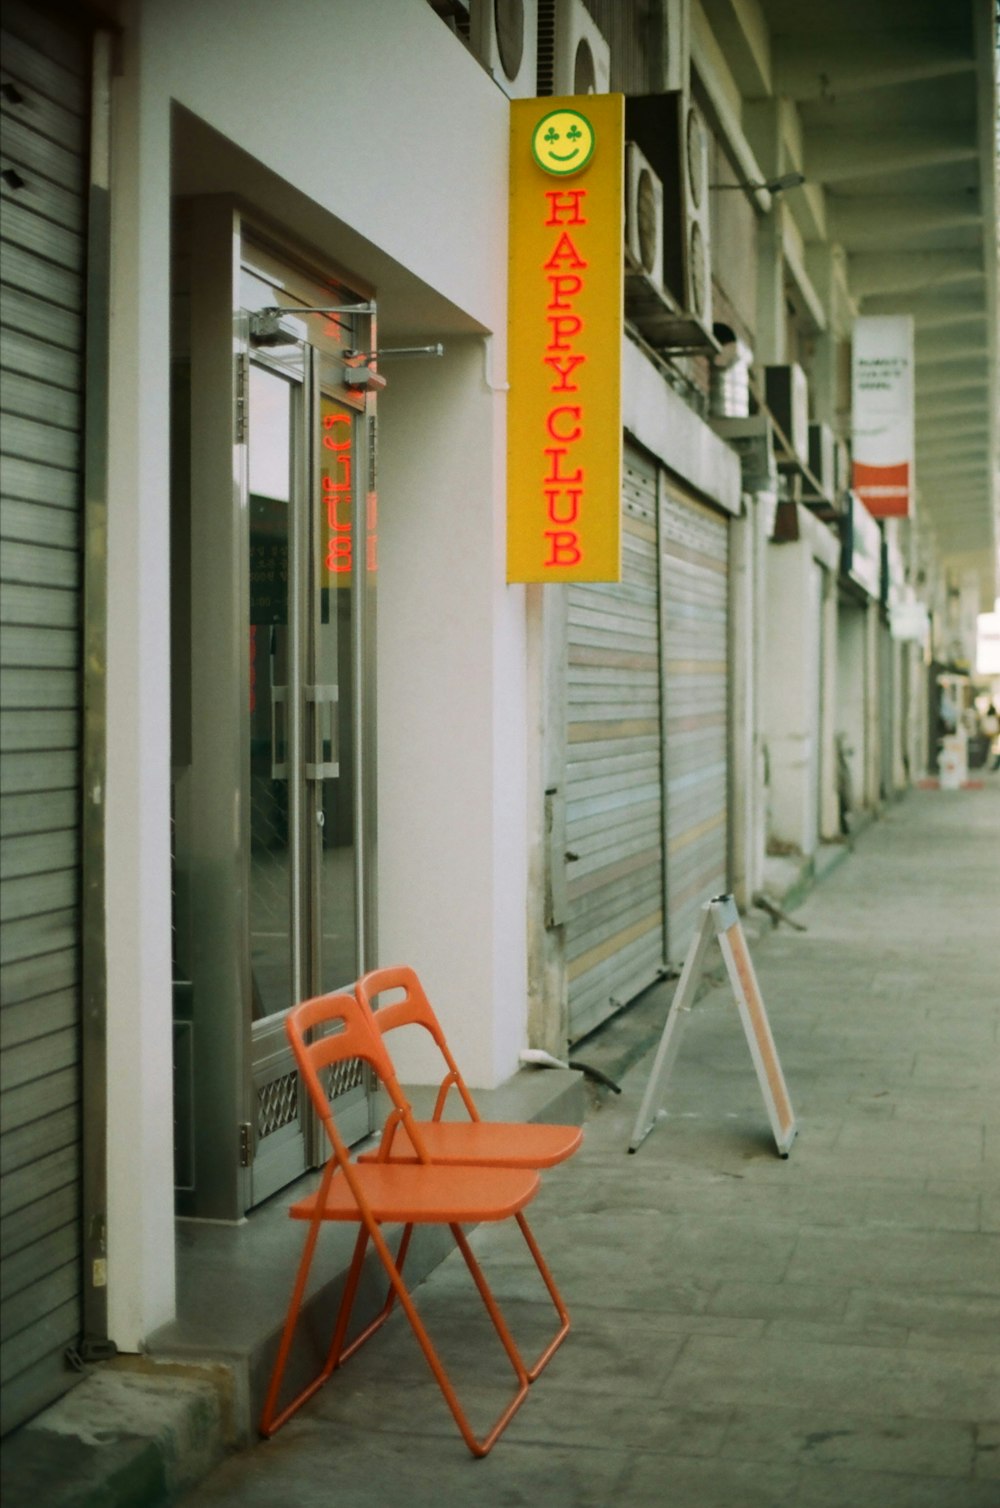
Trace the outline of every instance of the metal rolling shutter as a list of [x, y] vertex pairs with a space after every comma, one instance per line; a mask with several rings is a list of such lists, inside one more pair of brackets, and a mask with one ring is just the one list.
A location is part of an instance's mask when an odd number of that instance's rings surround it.
[[12, 1], [3, 13], [2, 191], [2, 526], [0, 530], [2, 774], [2, 1113], [2, 1428], [9, 1429], [49, 1402], [72, 1380], [64, 1354], [79, 1339], [81, 1310], [79, 847], [80, 722], [81, 431], [86, 193], [88, 181], [89, 40], [40, 8]]
[[567, 777], [567, 849], [578, 858], [569, 864], [567, 943], [570, 1039], [578, 1040], [655, 979], [663, 966], [662, 788], [658, 577], [655, 470], [639, 453], [626, 447], [623, 486], [623, 581], [619, 584], [570, 587], [568, 601]]
[[665, 489], [661, 521], [664, 616], [664, 694], [667, 801], [667, 934], [670, 962], [682, 962], [703, 901], [726, 890], [728, 874], [727, 848], [728, 762], [728, 536], [726, 519], [702, 505]]

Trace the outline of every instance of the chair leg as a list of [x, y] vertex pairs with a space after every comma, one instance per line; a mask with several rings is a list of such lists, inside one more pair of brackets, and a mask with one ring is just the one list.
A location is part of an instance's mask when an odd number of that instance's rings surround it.
[[543, 1370], [570, 1330], [570, 1317], [563, 1300], [523, 1212], [518, 1212], [515, 1217], [554, 1305], [560, 1321], [560, 1328], [527, 1372], [529, 1382], [534, 1382]]
[[313, 1220], [307, 1233], [271, 1378], [259, 1424], [259, 1433], [268, 1438], [316, 1391], [324, 1379], [323, 1374], [299, 1394], [293, 1402], [279, 1414], [276, 1413], [277, 1402], [301, 1308], [307, 1278], [315, 1249], [321, 1221]]
[[[459, 1224], [449, 1226], [517, 1379], [517, 1391], [483, 1438], [477, 1437], [401, 1275], [413, 1227], [406, 1227], [395, 1259], [379, 1226], [360, 1228], [335, 1324], [333, 1338], [322, 1369], [283, 1410], [277, 1413], [277, 1402], [299, 1316], [321, 1222], [313, 1221], [307, 1234], [259, 1426], [260, 1434], [270, 1438], [387, 1319], [398, 1298], [468, 1449], [478, 1458], [486, 1455], [523, 1402], [532, 1380], [495, 1298]], [[374, 1244], [389, 1279], [389, 1293], [380, 1312], [346, 1348], [343, 1343], [358, 1290], [363, 1263], [369, 1240]], [[524, 1234], [556, 1302], [561, 1303], [530, 1230]], [[536, 1376], [563, 1337], [565, 1328], [534, 1366]]]
[[486, 1455], [523, 1402], [529, 1389], [528, 1375], [513, 1338], [460, 1225], [452, 1224], [450, 1228], [514, 1370], [518, 1385], [515, 1396], [502, 1411], [484, 1437], [477, 1437], [409, 1292], [393, 1260], [387, 1244], [378, 1226], [372, 1232], [372, 1238], [378, 1249], [392, 1285], [461, 1434], [471, 1453], [479, 1458]]
[[[396, 1299], [396, 1291], [390, 1282], [383, 1307], [368, 1324], [350, 1343], [337, 1353], [337, 1358], [334, 1365], [339, 1367], [346, 1363], [372, 1335], [384, 1325], [394, 1307]], [[411, 1223], [404, 1228], [395, 1260], [396, 1269], [401, 1273], [405, 1261], [414, 1227]], [[367, 1246], [368, 1238], [367, 1232], [363, 1232], [364, 1238], [363, 1250]], [[360, 1260], [357, 1277], [360, 1278]]]

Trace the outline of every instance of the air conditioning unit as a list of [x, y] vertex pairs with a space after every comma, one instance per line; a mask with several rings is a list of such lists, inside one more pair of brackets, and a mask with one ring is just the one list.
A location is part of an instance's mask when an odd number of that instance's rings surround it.
[[838, 506], [842, 503], [844, 493], [850, 489], [853, 475], [850, 449], [846, 441], [838, 438], [835, 442], [835, 475], [834, 484]]
[[496, 82], [510, 98], [528, 98], [536, 96], [536, 67], [538, 0], [473, 0], [471, 16], [471, 40], [473, 51]]
[[775, 457], [773, 425], [766, 413], [746, 417], [726, 418], [710, 418], [712, 429], [732, 447], [740, 457], [743, 490], [751, 493], [772, 492], [777, 495], [778, 475]]
[[673, 91], [687, 90], [690, 51], [689, 28], [689, 0], [660, 0], [659, 11], [659, 22], [662, 32], [660, 48], [661, 63], [660, 88]]
[[663, 277], [663, 184], [635, 142], [625, 142], [625, 258], [628, 271], [642, 275], [661, 288]]
[[716, 347], [712, 332], [712, 293], [708, 174], [710, 137], [701, 109], [682, 90], [659, 95], [631, 97], [626, 99], [626, 135], [636, 141], [663, 184], [663, 285], [682, 318], [675, 321], [673, 335], [666, 330], [654, 344]]
[[822, 499], [833, 500], [836, 491], [835, 452], [835, 438], [829, 426], [822, 423], [811, 423], [808, 428], [808, 445], [809, 469], [813, 477], [819, 484]]
[[799, 365], [793, 364], [766, 366], [764, 370], [766, 404], [791, 449], [791, 456], [782, 456], [781, 460], [796, 461], [808, 466], [809, 457], [808, 383], [805, 373]]
[[538, 0], [538, 64], [537, 87], [539, 95], [567, 96], [610, 92], [610, 46], [580, 0]]

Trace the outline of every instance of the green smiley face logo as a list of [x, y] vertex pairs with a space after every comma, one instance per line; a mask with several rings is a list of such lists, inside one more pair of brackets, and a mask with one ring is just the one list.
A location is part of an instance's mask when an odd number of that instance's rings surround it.
[[560, 109], [547, 114], [537, 124], [532, 137], [532, 152], [537, 163], [546, 172], [560, 176], [566, 176], [580, 171], [592, 157], [595, 145], [594, 129], [588, 119], [577, 111], [569, 109]]

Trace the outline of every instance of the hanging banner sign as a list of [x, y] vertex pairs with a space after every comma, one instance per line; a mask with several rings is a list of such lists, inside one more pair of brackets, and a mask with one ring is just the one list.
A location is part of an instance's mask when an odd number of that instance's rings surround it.
[[912, 316], [862, 316], [854, 322], [852, 357], [852, 412], [853, 488], [873, 518], [906, 517], [911, 512], [913, 495], [914, 427], [914, 361]]
[[621, 352], [623, 332], [623, 199], [624, 103], [620, 94], [517, 100], [511, 102], [510, 294], [508, 436], [508, 582], [619, 581], [621, 574], [621, 481], [622, 475]]

